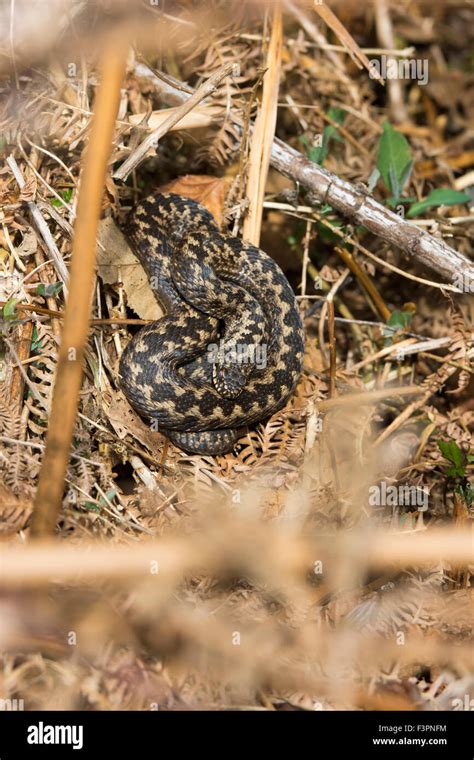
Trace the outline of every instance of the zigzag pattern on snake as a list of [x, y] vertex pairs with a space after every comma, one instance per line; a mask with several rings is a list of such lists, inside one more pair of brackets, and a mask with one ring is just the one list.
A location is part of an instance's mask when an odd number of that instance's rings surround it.
[[126, 232], [134, 251], [146, 272], [155, 295], [166, 311], [165, 316], [139, 330], [123, 351], [119, 367], [120, 384], [131, 405], [144, 417], [155, 423], [163, 434], [185, 451], [213, 455], [230, 451], [246, 427], [266, 418], [283, 406], [293, 391], [300, 376], [304, 349], [303, 329], [294, 294], [284, 274], [272, 258], [254, 246], [219, 231], [211, 214], [197, 202], [172, 193], [162, 193], [144, 199], [129, 216]]

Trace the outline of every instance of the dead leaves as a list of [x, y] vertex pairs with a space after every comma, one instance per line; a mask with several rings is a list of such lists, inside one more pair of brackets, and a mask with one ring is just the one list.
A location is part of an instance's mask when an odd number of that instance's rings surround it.
[[25, 528], [27, 522], [32, 513], [33, 505], [32, 500], [26, 497], [20, 498], [16, 496], [4, 485], [0, 485], [0, 535], [13, 534]]
[[110, 401], [105, 407], [108, 418], [119, 439], [124, 440], [128, 434], [143, 445], [155, 456], [160, 456], [162, 452], [162, 447], [163, 439], [161, 435], [152, 431], [148, 424], [147, 426], [130, 406], [122, 393], [119, 391], [114, 393]]
[[[472, 342], [471, 331], [467, 326], [462, 312], [458, 305], [451, 300], [450, 307], [450, 313], [454, 330], [451, 346], [450, 358], [460, 363], [466, 363], [467, 366], [469, 350], [472, 349]], [[471, 374], [467, 368], [460, 370], [456, 388], [446, 392], [452, 394], [459, 394], [467, 388], [471, 378]]]
[[[97, 272], [105, 284], [114, 284], [121, 283], [127, 298], [128, 306], [142, 319], [156, 320], [163, 316], [163, 312], [152, 291], [146, 274], [130, 247], [126, 238], [112, 218], [108, 217], [100, 222], [98, 238], [99, 242], [97, 253]], [[195, 200], [204, 206], [214, 217], [218, 225], [222, 226], [227, 180], [205, 175], [186, 175], [159, 188], [158, 192], [173, 192]]]
[[25, 183], [20, 192], [19, 198], [20, 202], [24, 202], [27, 203], [35, 200], [36, 196], [37, 188], [37, 179], [35, 175], [30, 171], [27, 175]]
[[195, 200], [205, 207], [214, 217], [218, 225], [221, 226], [223, 221], [223, 214], [225, 198], [227, 187], [227, 181], [216, 177], [204, 175], [185, 175], [159, 188], [161, 192], [173, 192], [188, 198]]
[[143, 319], [155, 320], [163, 316], [163, 312], [151, 290], [146, 274], [130, 248], [124, 235], [111, 218], [106, 218], [100, 222], [98, 235], [99, 243], [97, 254], [97, 271], [104, 283], [109, 284], [121, 283], [126, 294], [129, 307]]

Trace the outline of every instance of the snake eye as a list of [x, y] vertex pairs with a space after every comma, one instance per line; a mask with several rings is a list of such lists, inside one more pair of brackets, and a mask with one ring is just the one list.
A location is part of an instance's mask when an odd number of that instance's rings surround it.
[[214, 386], [216, 390], [222, 397], [231, 399], [237, 397], [243, 389], [246, 383], [246, 377], [241, 368], [235, 364], [224, 364], [217, 361], [213, 364], [212, 377]]

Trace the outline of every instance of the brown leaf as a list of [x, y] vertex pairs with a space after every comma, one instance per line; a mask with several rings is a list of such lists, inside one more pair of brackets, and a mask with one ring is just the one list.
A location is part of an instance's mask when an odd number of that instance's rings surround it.
[[31, 500], [24, 498], [17, 498], [5, 485], [0, 485], [0, 534], [15, 533], [24, 528], [32, 512], [33, 505]]
[[162, 436], [152, 431], [149, 425], [145, 424], [134, 410], [130, 406], [121, 392], [114, 392], [112, 400], [107, 410], [107, 416], [119, 438], [122, 440], [129, 434], [143, 445], [155, 456], [161, 455], [161, 448], [163, 440]]
[[30, 228], [31, 229], [22, 229], [22, 239], [20, 243], [16, 246], [16, 252], [18, 256], [22, 258], [26, 258], [31, 255], [35, 254], [38, 248], [38, 239], [36, 234], [34, 230]]
[[146, 274], [130, 248], [126, 239], [113, 220], [108, 217], [100, 222], [98, 236], [101, 245], [97, 249], [97, 271], [104, 283], [114, 284], [118, 282], [122, 282], [129, 306], [140, 318], [154, 320], [163, 316], [163, 312], [153, 294]]
[[218, 225], [222, 226], [224, 204], [228, 181], [227, 180], [207, 175], [185, 175], [159, 188], [163, 192], [173, 192], [197, 201], [205, 207], [214, 217]]
[[37, 187], [37, 180], [35, 174], [31, 174], [27, 178], [25, 184], [22, 189], [19, 196], [19, 200], [25, 202], [34, 201], [36, 195]]
[[333, 267], [328, 266], [330, 265], [324, 265], [320, 271], [320, 276], [324, 281], [332, 283], [337, 281], [341, 274], [343, 270]]

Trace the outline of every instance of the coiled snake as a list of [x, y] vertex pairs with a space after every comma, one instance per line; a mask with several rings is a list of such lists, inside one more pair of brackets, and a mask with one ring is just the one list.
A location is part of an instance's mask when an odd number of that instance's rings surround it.
[[172, 193], [163, 193], [142, 200], [129, 218], [126, 231], [135, 252], [149, 278], [153, 291], [167, 313], [164, 317], [140, 329], [129, 342], [122, 354], [119, 367], [120, 384], [131, 405], [179, 447], [190, 453], [217, 454], [230, 451], [246, 427], [269, 416], [283, 406], [293, 391], [300, 375], [304, 348], [303, 329], [294, 294], [284, 274], [272, 258], [254, 246], [220, 232], [211, 214], [197, 202]]

